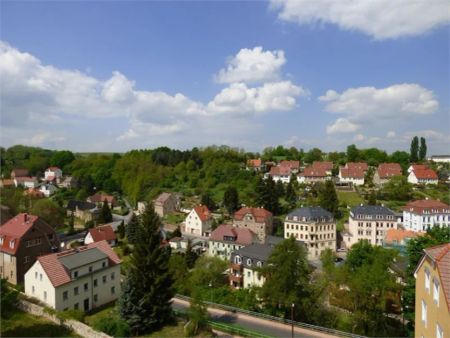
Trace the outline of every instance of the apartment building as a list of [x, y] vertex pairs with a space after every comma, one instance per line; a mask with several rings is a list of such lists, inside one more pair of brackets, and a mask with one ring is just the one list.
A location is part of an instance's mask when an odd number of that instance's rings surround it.
[[273, 217], [272, 213], [263, 208], [243, 207], [234, 214], [233, 226], [239, 228], [247, 228], [257, 235], [259, 242], [264, 243], [266, 240], [267, 236], [271, 235], [273, 230]]
[[210, 256], [216, 256], [229, 261], [231, 255], [234, 251], [238, 250], [243, 247], [250, 245], [257, 242], [257, 236], [250, 229], [244, 228], [236, 228], [231, 225], [226, 224], [222, 224], [215, 229], [212, 233], [209, 240], [209, 247], [208, 252]]
[[437, 200], [432, 200], [427, 199], [423, 200], [418, 200], [410, 202], [403, 207], [403, 225], [405, 229], [415, 231], [424, 232], [429, 228], [436, 226], [443, 227], [450, 227], [450, 206], [447, 204]]

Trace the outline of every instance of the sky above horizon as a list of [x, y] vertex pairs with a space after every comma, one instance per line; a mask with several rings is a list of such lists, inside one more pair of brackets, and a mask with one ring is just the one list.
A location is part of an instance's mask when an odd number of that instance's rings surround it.
[[212, 145], [227, 145], [260, 152], [267, 146], [285, 145], [306, 149], [318, 147], [326, 151], [343, 150], [352, 142], [359, 148], [378, 147], [391, 152], [398, 149], [408, 151], [413, 135], [426, 136], [429, 155], [450, 153], [450, 89], [449, 32], [450, 12], [447, 0], [416, 1], [404, 0], [318, 0], [272, 0], [268, 1], [98, 1], [94, 2], [80, 1], [55, 2], [5, 1], [0, 2], [0, 135], [0, 146], [19, 144], [77, 151], [123, 151], [164, 146], [182, 149]]

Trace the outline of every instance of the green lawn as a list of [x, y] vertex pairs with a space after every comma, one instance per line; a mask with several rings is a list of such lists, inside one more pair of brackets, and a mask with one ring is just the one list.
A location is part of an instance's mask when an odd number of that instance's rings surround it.
[[358, 205], [364, 202], [363, 198], [356, 192], [348, 191], [350, 192], [344, 191], [337, 191], [338, 198], [340, 203], [344, 203], [351, 207], [357, 206]]
[[14, 313], [8, 314], [7, 318], [2, 318], [1, 321], [0, 336], [5, 337], [80, 337], [74, 333], [74, 332], [56, 324], [44, 318], [35, 316], [19, 310], [14, 310]]
[[95, 328], [96, 324], [103, 318], [110, 318], [113, 320], [118, 317], [118, 311], [117, 307], [115, 303], [114, 303], [98, 311], [96, 311], [85, 316], [84, 321], [85, 323], [91, 327]]

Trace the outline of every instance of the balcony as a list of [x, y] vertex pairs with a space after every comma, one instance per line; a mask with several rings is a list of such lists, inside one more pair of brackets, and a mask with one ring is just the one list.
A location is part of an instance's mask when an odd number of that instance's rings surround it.
[[234, 283], [241, 284], [242, 282], [242, 275], [239, 275], [229, 274], [229, 280], [232, 282], [236, 282]]
[[231, 270], [243, 271], [242, 270], [242, 264], [238, 264], [232, 263], [230, 265]]

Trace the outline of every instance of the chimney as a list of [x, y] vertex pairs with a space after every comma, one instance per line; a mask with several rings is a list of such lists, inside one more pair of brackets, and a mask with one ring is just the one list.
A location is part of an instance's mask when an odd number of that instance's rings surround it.
[[28, 223], [29, 222], [29, 218], [27, 213], [24, 214], [24, 219], [25, 223]]

